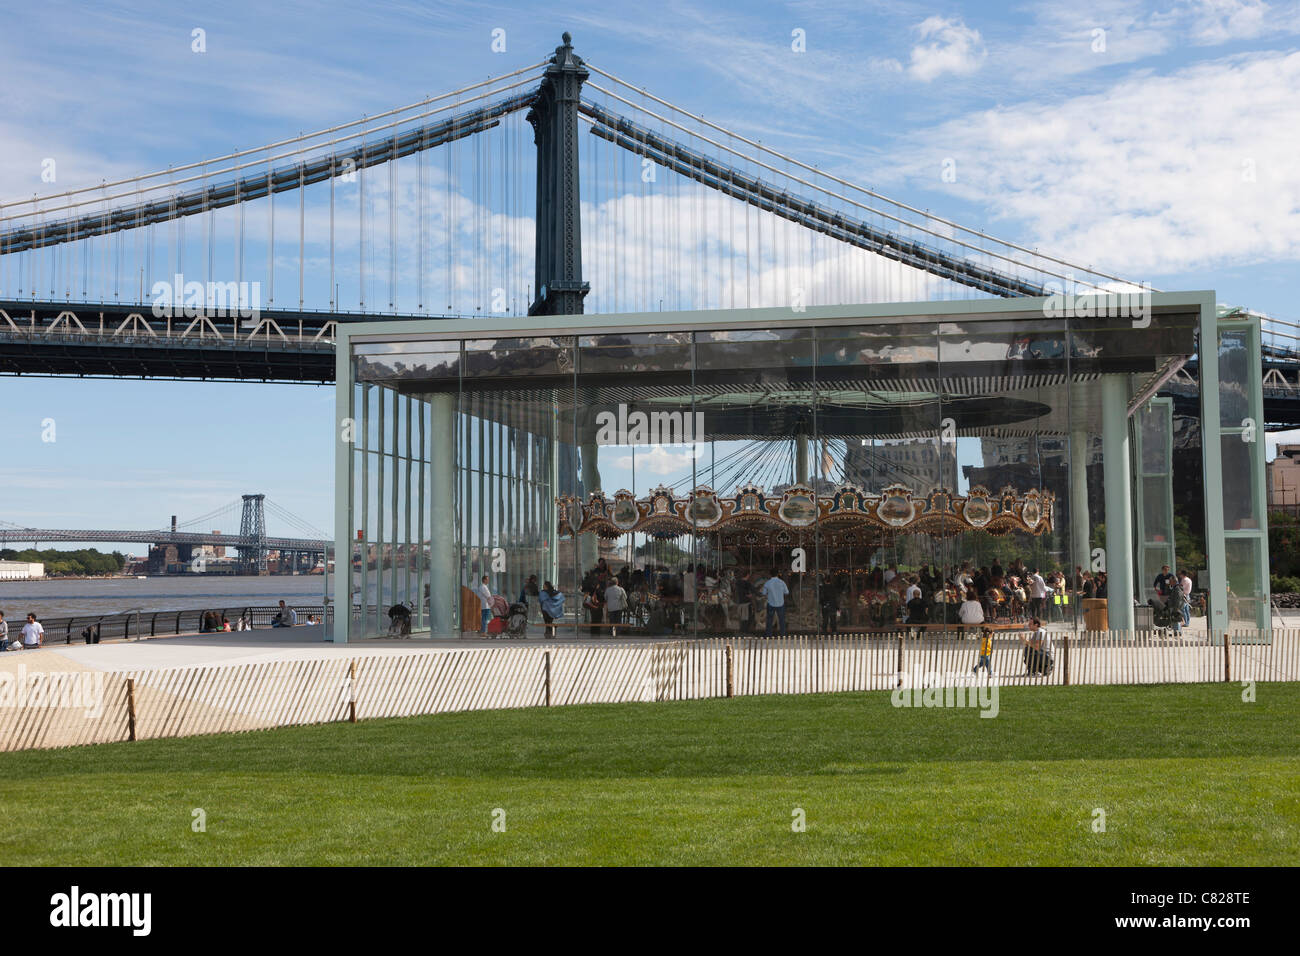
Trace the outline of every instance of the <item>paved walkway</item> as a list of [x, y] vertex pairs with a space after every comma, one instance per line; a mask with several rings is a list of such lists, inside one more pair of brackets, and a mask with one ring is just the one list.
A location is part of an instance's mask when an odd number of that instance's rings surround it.
[[[368, 655], [401, 655], [432, 648], [478, 648], [541, 645], [629, 646], [688, 639], [682, 636], [621, 634], [616, 640], [607, 635], [596, 638], [584, 629], [562, 631], [558, 640], [544, 640], [541, 626], [530, 626], [527, 640], [467, 636], [456, 638], [371, 639], [343, 645], [325, 641], [322, 625], [306, 625], [289, 629], [260, 629], [244, 632], [208, 633], [101, 643], [97, 645], [51, 643], [39, 651], [0, 653], [0, 671], [14, 672], [20, 663], [28, 670], [117, 672], [214, 664], [244, 664], [274, 660], [311, 660], [364, 652]], [[1300, 610], [1274, 613], [1275, 627], [1300, 628]], [[1183, 633], [1188, 641], [1205, 640], [1205, 618], [1193, 618], [1192, 626]], [[1048, 628], [1057, 633], [1070, 631], [1067, 625], [1055, 624]]]

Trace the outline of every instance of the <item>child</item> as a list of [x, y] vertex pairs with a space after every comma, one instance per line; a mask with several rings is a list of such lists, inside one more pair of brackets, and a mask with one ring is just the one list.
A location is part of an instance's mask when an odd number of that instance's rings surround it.
[[991, 666], [992, 636], [992, 629], [988, 627], [981, 628], [979, 656], [973, 671], [977, 676], [981, 667], [985, 668], [987, 676], [992, 677]]

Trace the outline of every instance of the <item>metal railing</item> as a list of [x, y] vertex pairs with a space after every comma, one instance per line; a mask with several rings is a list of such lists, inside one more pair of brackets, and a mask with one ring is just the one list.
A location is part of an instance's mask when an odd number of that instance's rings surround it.
[[[114, 614], [82, 615], [41, 620], [47, 645], [60, 643], [67, 644], [84, 641], [83, 631], [92, 628], [93, 639], [100, 640], [135, 639], [196, 633], [202, 632], [204, 615], [212, 613], [225, 616], [233, 631], [242, 618], [253, 628], [269, 627], [274, 616], [279, 613], [279, 606], [243, 606], [160, 611], [128, 611]], [[289, 605], [297, 614], [300, 625], [306, 623], [308, 617], [323, 618], [328, 625], [332, 620], [332, 606], [295, 604]], [[11, 623], [11, 640], [15, 629]]]

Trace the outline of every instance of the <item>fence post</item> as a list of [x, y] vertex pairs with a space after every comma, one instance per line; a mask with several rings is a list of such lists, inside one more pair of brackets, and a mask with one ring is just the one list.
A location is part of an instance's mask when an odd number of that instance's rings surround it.
[[1230, 646], [1231, 642], [1229, 629], [1224, 628], [1224, 656], [1225, 682], [1231, 682], [1230, 655]]
[[126, 682], [127, 696], [128, 722], [128, 741], [136, 741], [136, 714], [135, 683], [134, 678], [127, 678]]
[[357, 723], [356, 706], [356, 677], [357, 667], [355, 659], [350, 662], [349, 674], [350, 682], [349, 717], [349, 722], [353, 723]]
[[544, 652], [544, 682], [545, 706], [551, 707], [551, 653], [549, 649]]
[[734, 665], [733, 648], [732, 644], [728, 642], [725, 647], [726, 667], [726, 697], [730, 698], [734, 697]]
[[904, 639], [901, 633], [897, 639], [897, 666], [896, 671], [897, 675], [897, 682], [896, 686], [902, 686], [903, 682], [904, 658]]
[[1067, 631], [1063, 637], [1063, 684], [1067, 686], [1070, 684], [1070, 651], [1069, 634]]

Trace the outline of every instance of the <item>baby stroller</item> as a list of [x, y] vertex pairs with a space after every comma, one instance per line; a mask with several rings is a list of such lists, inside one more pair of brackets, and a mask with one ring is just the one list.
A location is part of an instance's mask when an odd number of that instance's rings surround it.
[[1167, 600], [1162, 602], [1159, 598], [1152, 598], [1148, 602], [1152, 609], [1152, 622], [1154, 629], [1161, 632], [1176, 631], [1180, 629], [1182, 620], [1180, 611], [1174, 608], [1174, 602]]
[[508, 631], [508, 623], [512, 607], [503, 596], [498, 594], [493, 596], [489, 606], [492, 616], [488, 621], [487, 632], [488, 636], [497, 636]]
[[526, 603], [517, 603], [509, 604], [506, 617], [506, 632], [510, 638], [523, 639], [526, 635], [528, 620], [528, 607]]
[[392, 636], [409, 638], [411, 633], [411, 610], [406, 604], [396, 604], [386, 612], [390, 619], [389, 635]]

